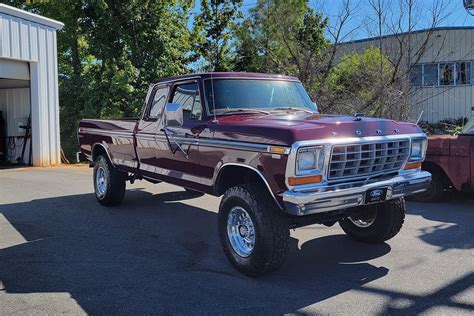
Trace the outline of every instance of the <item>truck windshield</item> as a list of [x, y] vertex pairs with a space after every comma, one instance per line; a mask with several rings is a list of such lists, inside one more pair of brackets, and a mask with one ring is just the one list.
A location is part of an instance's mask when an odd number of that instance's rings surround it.
[[296, 111], [317, 112], [317, 108], [310, 98], [300, 82], [290, 81], [250, 79], [210, 79], [204, 81], [206, 102], [208, 106], [208, 110], [210, 114], [223, 115], [228, 114], [252, 112], [265, 113], [272, 111]]
[[461, 133], [462, 134], [467, 134], [474, 135], [474, 116], [470, 118], [464, 127]]

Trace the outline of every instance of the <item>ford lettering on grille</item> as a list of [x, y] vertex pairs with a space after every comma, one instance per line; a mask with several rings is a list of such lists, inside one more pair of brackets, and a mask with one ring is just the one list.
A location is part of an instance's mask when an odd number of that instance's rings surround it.
[[382, 141], [367, 143], [360, 143], [340, 145], [333, 146], [332, 151], [329, 169], [329, 180], [335, 180], [351, 178], [369, 178], [376, 175], [397, 171], [402, 167], [407, 160], [409, 155], [409, 139], [398, 140]]

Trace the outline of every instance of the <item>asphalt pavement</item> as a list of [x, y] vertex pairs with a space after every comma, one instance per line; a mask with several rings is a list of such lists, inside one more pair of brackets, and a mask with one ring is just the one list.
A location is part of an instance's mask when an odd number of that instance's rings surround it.
[[217, 231], [217, 212], [220, 198], [188, 193], [181, 188], [166, 184], [155, 185], [142, 181], [128, 186], [124, 203], [119, 207], [105, 208], [97, 203], [92, 192], [92, 170], [81, 167], [60, 167], [56, 168], [27, 168], [0, 170], [0, 314], [52, 315], [61, 313], [103, 315], [138, 314], [282, 314], [378, 315], [383, 314], [474, 315], [474, 197], [454, 195], [447, 201], [437, 204], [409, 203], [404, 228], [394, 239], [379, 245], [368, 245], [350, 240], [337, 225], [330, 227], [315, 225], [291, 231], [291, 250], [287, 264], [275, 273], [258, 279], [249, 278], [236, 272], [227, 261], [219, 243]]

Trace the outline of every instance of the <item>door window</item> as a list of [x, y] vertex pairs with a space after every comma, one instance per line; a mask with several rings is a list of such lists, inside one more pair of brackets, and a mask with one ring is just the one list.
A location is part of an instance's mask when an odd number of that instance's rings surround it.
[[161, 87], [156, 90], [153, 100], [152, 105], [151, 105], [148, 117], [154, 119], [160, 117], [165, 104], [166, 104], [168, 92], [168, 88], [166, 87]]
[[183, 108], [184, 119], [197, 119], [201, 118], [201, 103], [198, 85], [197, 86], [197, 82], [193, 82], [175, 86], [172, 102], [181, 104]]

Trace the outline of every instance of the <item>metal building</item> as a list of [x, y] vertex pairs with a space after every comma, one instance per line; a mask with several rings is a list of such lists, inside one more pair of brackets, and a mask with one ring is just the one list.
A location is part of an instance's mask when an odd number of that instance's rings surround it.
[[64, 27], [63, 23], [5, 5], [0, 3], [0, 107], [5, 125], [3, 135], [5, 147], [4, 160], [17, 160], [23, 154], [23, 162], [38, 166], [56, 165], [60, 163], [60, 146], [57, 49], [56, 31]]
[[[411, 72], [410, 76], [412, 116], [415, 120], [423, 112], [422, 120], [430, 122], [437, 122], [444, 119], [450, 119], [469, 118], [474, 115], [474, 27], [443, 27], [380, 37], [358, 40], [341, 44], [340, 51], [338, 58], [342, 58], [345, 53], [356, 52], [361, 53], [369, 47], [382, 47], [382, 51], [393, 60], [397, 60], [400, 54], [404, 54], [401, 62], [410, 64]], [[406, 51], [410, 48], [411, 54]]]

